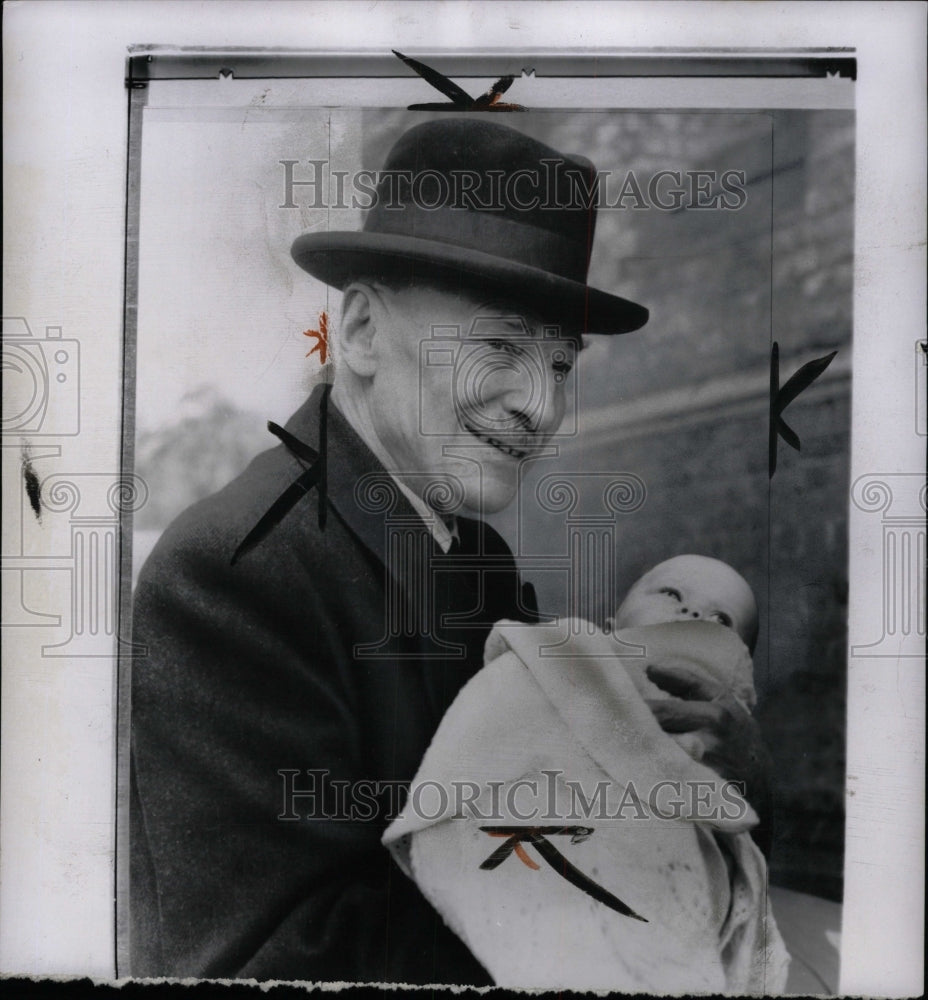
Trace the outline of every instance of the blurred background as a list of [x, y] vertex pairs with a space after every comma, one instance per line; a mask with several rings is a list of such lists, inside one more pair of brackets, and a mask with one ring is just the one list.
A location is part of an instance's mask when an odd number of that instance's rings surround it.
[[[528, 465], [520, 504], [493, 518], [536, 586], [542, 611], [560, 614], [572, 609], [564, 574], [537, 571], [537, 557], [566, 553], [565, 515], [546, 512], [533, 500], [543, 478], [559, 472], [577, 482], [582, 510], [597, 513], [604, 474], [630, 473], [644, 484], [643, 503], [616, 516], [613, 576], [587, 611], [600, 624], [643, 570], [676, 553], [698, 552], [726, 560], [749, 580], [761, 609], [761, 633], [755, 657], [759, 720], [774, 762], [773, 883], [840, 901], [842, 893], [851, 316], [853, 261], [854, 120], [851, 111], [543, 112], [506, 116], [505, 121], [565, 152], [580, 152], [621, 178], [630, 170], [644, 183], [659, 170], [744, 170], [747, 199], [741, 210], [604, 210], [598, 217], [590, 283], [647, 305], [652, 317], [643, 331], [620, 337], [591, 337], [577, 367], [578, 434], [558, 440], [558, 456]], [[135, 573], [161, 532], [184, 507], [221, 487], [272, 441], [264, 428], [269, 418], [282, 424], [319, 379], [328, 378], [303, 331], [317, 327], [321, 310], [336, 318], [339, 295], [306, 276], [289, 259], [290, 242], [305, 229], [358, 229], [359, 211], [313, 206], [309, 189], [297, 189], [295, 208], [285, 208], [283, 160], [297, 161], [294, 177], [310, 177], [309, 160], [325, 158], [334, 169], [378, 168], [399, 132], [427, 116], [398, 110], [253, 109], [232, 116], [215, 109], [146, 109], [142, 153], [135, 445], [135, 471], [149, 484], [150, 500], [134, 518], [133, 560]], [[777, 473], [768, 479], [770, 350], [778, 341], [782, 383], [805, 362], [838, 350], [830, 369], [783, 414], [802, 442], [799, 454], [780, 441]]]

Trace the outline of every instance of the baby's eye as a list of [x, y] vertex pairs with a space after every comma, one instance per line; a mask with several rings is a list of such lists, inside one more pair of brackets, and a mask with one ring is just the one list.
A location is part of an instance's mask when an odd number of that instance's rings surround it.
[[669, 595], [677, 601], [681, 601], [682, 599], [680, 592], [674, 588], [670, 587], [661, 588], [660, 593]]
[[733, 624], [731, 617], [727, 614], [723, 612], [715, 612], [710, 616], [710, 620], [714, 621], [726, 627], [731, 628]]

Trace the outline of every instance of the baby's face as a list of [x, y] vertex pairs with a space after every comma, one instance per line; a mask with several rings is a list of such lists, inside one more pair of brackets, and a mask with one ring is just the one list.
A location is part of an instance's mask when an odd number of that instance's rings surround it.
[[715, 622], [736, 631], [748, 647], [752, 647], [757, 635], [758, 620], [756, 604], [750, 587], [737, 572], [721, 561], [703, 556], [683, 555], [660, 563], [645, 574], [634, 584], [616, 613], [615, 624], [617, 628], [633, 627], [682, 620], [703, 620]]

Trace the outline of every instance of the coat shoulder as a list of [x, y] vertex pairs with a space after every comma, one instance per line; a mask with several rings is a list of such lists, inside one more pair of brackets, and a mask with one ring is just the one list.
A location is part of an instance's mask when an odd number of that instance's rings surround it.
[[[298, 478], [306, 467], [279, 445], [259, 454], [240, 475], [216, 493], [199, 501], [181, 513], [166, 529], [150, 554], [140, 575], [140, 585], [157, 577], [178, 573], [210, 571], [212, 577], [218, 569], [232, 572], [232, 560], [240, 544], [274, 503]], [[294, 533], [300, 531], [299, 551], [312, 556], [317, 493], [312, 489], [297, 501], [279, 524], [260, 544], [266, 558], [244, 558], [234, 566], [240, 575], [248, 576], [271, 562], [279, 560], [282, 553], [294, 553]]]

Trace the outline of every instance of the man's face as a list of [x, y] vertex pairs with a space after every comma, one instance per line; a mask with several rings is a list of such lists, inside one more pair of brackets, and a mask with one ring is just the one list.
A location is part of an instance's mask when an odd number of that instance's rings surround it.
[[412, 473], [408, 484], [422, 496], [425, 480], [463, 488], [463, 505], [476, 513], [499, 511], [511, 501], [518, 489], [520, 463], [536, 454], [560, 425], [565, 413], [566, 381], [576, 357], [579, 341], [564, 333], [544, 329], [544, 318], [526, 312], [524, 307], [496, 300], [485, 301], [431, 288], [411, 288], [396, 292], [378, 288], [383, 309], [375, 341], [377, 364], [372, 383], [371, 411], [376, 431], [394, 463], [394, 473]]

